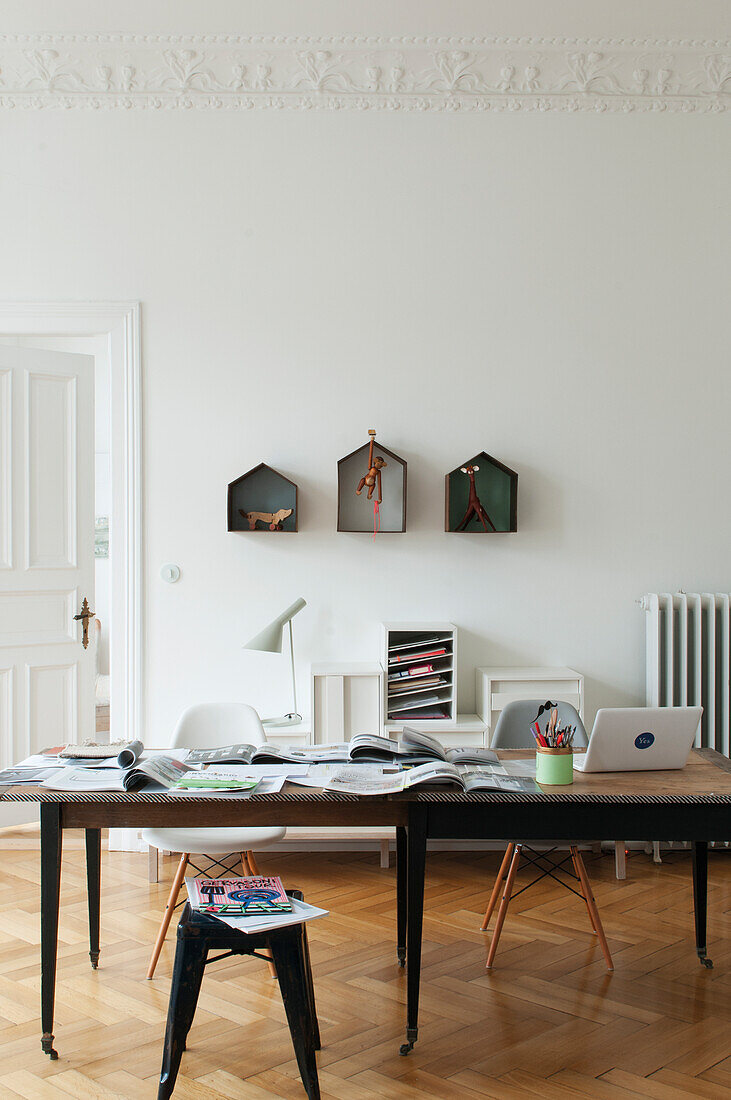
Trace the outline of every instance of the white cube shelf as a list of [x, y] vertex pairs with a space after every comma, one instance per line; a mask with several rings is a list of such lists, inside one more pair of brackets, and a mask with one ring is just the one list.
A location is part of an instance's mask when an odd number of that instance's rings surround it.
[[384, 674], [381, 665], [377, 663], [330, 663], [326, 664], [313, 664], [311, 670], [312, 731], [314, 744], [340, 743], [359, 733], [383, 733], [382, 703]]
[[[442, 725], [455, 722], [457, 717], [457, 630], [454, 624], [442, 622], [388, 622], [382, 624], [382, 661], [385, 672], [383, 699], [383, 716], [386, 723]], [[416, 674], [417, 669], [429, 669]]]
[[537, 699], [568, 703], [575, 707], [583, 722], [584, 696], [584, 679], [582, 674], [570, 668], [512, 667], [491, 666], [476, 669], [476, 706], [478, 714], [485, 723], [491, 737], [499, 714], [508, 702], [525, 699]]

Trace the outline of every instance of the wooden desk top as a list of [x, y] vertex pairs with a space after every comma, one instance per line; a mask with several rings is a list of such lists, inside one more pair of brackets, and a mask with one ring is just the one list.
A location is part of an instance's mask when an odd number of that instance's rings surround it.
[[[731, 760], [710, 749], [693, 749], [685, 769], [668, 771], [574, 774], [574, 784], [567, 786], [548, 786], [535, 793], [523, 793], [483, 791], [469, 794], [435, 787], [381, 797], [350, 795], [286, 784], [283, 790], [277, 794], [252, 795], [243, 800], [239, 795], [170, 795], [165, 792], [60, 792], [38, 787], [12, 787], [0, 795], [0, 801], [28, 801], [72, 804], [85, 803], [160, 806], [232, 806], [244, 804], [261, 807], [266, 805], [310, 807], [314, 810], [350, 804], [381, 806], [412, 802], [423, 803], [545, 802], [652, 804], [731, 804]], [[501, 759], [529, 758], [533, 750], [502, 750], [497, 752]]]

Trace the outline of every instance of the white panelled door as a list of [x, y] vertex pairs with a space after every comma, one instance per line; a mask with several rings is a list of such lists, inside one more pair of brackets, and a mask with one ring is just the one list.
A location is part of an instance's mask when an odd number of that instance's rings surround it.
[[[0, 346], [0, 765], [5, 766], [45, 747], [95, 736], [94, 647], [91, 629], [88, 649], [83, 649], [83, 621], [75, 621], [85, 598], [94, 610], [94, 362], [91, 356]], [[8, 823], [6, 814], [0, 814], [0, 825]]]

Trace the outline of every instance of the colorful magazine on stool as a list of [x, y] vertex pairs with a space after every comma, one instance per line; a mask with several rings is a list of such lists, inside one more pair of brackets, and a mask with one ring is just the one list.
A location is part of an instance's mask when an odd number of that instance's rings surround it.
[[254, 876], [242, 878], [225, 878], [211, 879], [186, 877], [185, 881], [191, 906], [194, 910], [214, 914], [221, 913], [244, 916], [265, 915], [292, 912], [292, 906], [279, 877]]

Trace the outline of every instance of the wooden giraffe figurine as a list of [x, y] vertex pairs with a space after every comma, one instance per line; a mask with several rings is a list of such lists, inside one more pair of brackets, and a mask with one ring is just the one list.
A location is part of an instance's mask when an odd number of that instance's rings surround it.
[[476, 517], [482, 524], [485, 531], [491, 530], [495, 532], [497, 530], [493, 522], [484, 508], [478, 497], [475, 482], [475, 474], [480, 468], [476, 465], [468, 465], [460, 468], [462, 472], [467, 474], [470, 482], [468, 506], [463, 518], [455, 528], [455, 531], [464, 531], [472, 518]]

